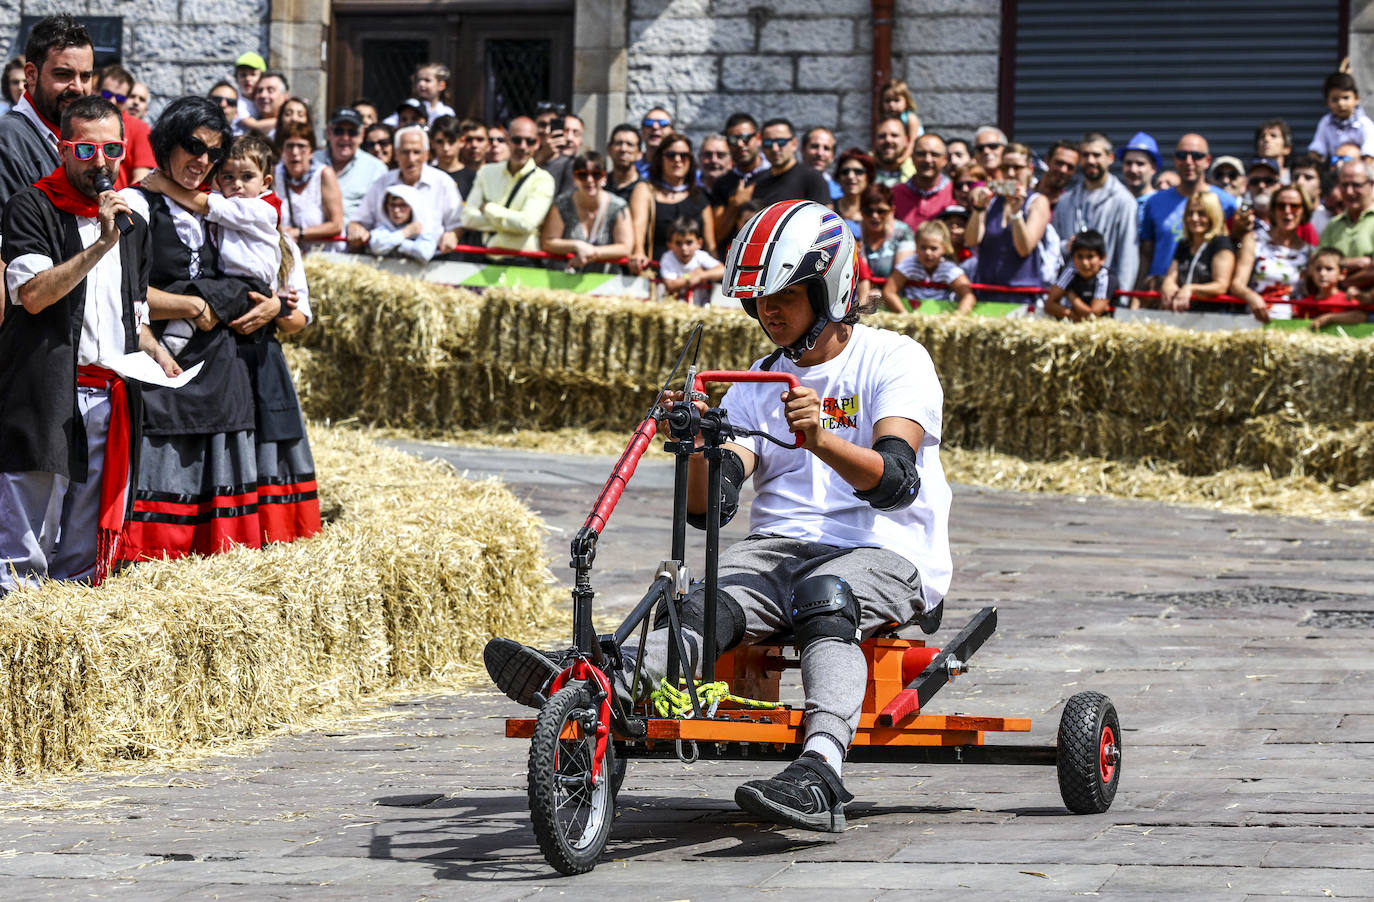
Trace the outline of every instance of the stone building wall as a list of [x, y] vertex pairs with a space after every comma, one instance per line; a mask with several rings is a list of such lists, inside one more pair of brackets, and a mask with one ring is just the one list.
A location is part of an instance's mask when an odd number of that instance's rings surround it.
[[[671, 110], [680, 127], [695, 137], [721, 128], [728, 114], [742, 109], [761, 119], [776, 115], [789, 117], [800, 130], [812, 125], [827, 125], [837, 130], [840, 147], [869, 145], [872, 29], [870, 0], [628, 0], [627, 114], [635, 120], [654, 105]], [[996, 120], [1001, 0], [897, 0], [897, 19], [893, 33], [893, 74], [908, 81], [918, 101], [918, 113], [928, 130], [970, 137], [975, 126]]]
[[0, 42], [5, 60], [22, 53], [24, 47], [15, 45], [20, 16], [67, 12], [80, 16], [123, 16], [123, 64], [151, 89], [150, 111], [154, 116], [167, 101], [186, 93], [204, 93], [220, 78], [232, 78], [234, 60], [242, 53], [251, 50], [268, 57], [268, 30], [269, 0], [0, 0]]

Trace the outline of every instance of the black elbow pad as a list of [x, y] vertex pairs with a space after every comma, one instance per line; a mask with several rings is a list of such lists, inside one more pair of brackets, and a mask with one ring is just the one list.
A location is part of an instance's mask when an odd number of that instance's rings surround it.
[[[721, 492], [720, 523], [722, 527], [728, 524], [738, 511], [740, 491], [745, 478], [743, 462], [736, 453], [728, 449], [722, 449], [721, 472]], [[706, 530], [707, 522], [705, 513], [695, 514], [688, 512], [687, 521], [694, 528]]]
[[879, 453], [884, 463], [883, 473], [877, 485], [868, 491], [855, 491], [855, 496], [867, 502], [877, 510], [892, 511], [904, 508], [912, 504], [919, 493], [920, 479], [916, 464], [916, 454], [905, 440], [896, 436], [882, 436], [874, 442], [873, 449]]

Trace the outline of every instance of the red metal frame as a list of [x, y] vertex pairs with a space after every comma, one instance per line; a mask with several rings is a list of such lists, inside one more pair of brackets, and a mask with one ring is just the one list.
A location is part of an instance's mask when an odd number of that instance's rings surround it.
[[[602, 699], [599, 706], [595, 738], [596, 742], [592, 773], [594, 781], [599, 781], [601, 768], [610, 734], [610, 710], [609, 699], [611, 690], [609, 680], [601, 670], [580, 657], [571, 666], [555, 677], [550, 687], [550, 697], [566, 685], [569, 680], [584, 682], [595, 681], [602, 693]], [[528, 721], [531, 725], [529, 736], [533, 735], [533, 721]]]

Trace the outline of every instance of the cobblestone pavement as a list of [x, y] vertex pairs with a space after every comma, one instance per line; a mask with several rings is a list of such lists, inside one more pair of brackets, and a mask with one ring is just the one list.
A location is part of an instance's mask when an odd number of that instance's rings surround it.
[[[931, 711], [1031, 715], [1036, 723], [1028, 742], [1051, 743], [1064, 699], [1088, 687], [1113, 697], [1124, 727], [1123, 781], [1112, 811], [1096, 817], [1065, 814], [1052, 768], [851, 765], [845, 779], [856, 796], [847, 833], [830, 837], [768, 827], [745, 818], [731, 802], [735, 784], [777, 767], [750, 763], [632, 763], [605, 861], [588, 876], [558, 879], [543, 862], [531, 835], [525, 791], [525, 743], [503, 739], [502, 718], [518, 712], [495, 692], [416, 699], [395, 707], [399, 717], [351, 732], [306, 734], [276, 741], [256, 755], [218, 760], [201, 770], [96, 778], [63, 789], [60, 798], [6, 787], [0, 793], [0, 875], [7, 900], [43, 898], [190, 899], [643, 899], [902, 899], [930, 890], [959, 893], [959, 899], [1059, 899], [1081, 894], [1119, 900], [1374, 897], [1374, 682], [1367, 671], [1374, 640], [1373, 546], [1368, 525], [1232, 515], [1150, 503], [1015, 494], [957, 487], [953, 530], [956, 576], [940, 641], [983, 604], [998, 604], [1001, 630], [974, 659], [974, 671], [938, 695]], [[474, 474], [497, 472], [546, 517], [560, 577], [569, 539], [610, 467], [610, 460], [424, 446]], [[667, 546], [668, 464], [645, 463], [601, 544], [598, 581], [605, 610], [620, 610], [641, 593]]]

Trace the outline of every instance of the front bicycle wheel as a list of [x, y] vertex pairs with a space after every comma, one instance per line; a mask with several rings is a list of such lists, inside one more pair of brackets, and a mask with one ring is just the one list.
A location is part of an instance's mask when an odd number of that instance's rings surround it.
[[614, 814], [614, 798], [612, 790], [613, 745], [608, 741], [599, 779], [593, 779], [596, 744], [595, 733], [598, 713], [585, 686], [579, 683], [562, 688], [540, 709], [531, 745], [528, 770], [528, 794], [534, 831], [545, 859], [564, 876], [593, 870], [606, 844]]

